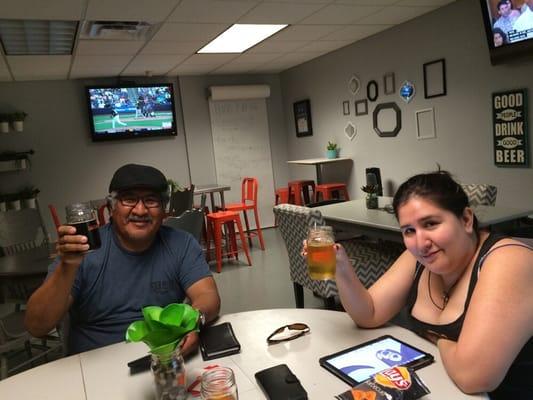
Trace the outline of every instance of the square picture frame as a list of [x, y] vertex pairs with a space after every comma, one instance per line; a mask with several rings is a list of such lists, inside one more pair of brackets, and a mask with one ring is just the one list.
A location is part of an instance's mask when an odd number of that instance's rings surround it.
[[389, 73], [388, 73], [383, 76], [384, 94], [388, 95], [393, 94], [394, 94], [396, 90], [395, 85], [395, 75], [393, 72]]
[[443, 58], [423, 64], [424, 93], [425, 99], [443, 96], [447, 95], [446, 72], [446, 66], [445, 59]]
[[303, 100], [293, 103], [294, 118], [296, 133], [296, 137], [312, 136], [313, 133], [312, 128], [311, 112], [310, 105], [310, 99]]
[[368, 101], [367, 99], [363, 99], [361, 100], [355, 101], [355, 115], [358, 116], [367, 115], [368, 113]]
[[428, 108], [415, 111], [415, 120], [417, 139], [419, 140], [428, 139], [432, 139], [436, 138], [436, 126], [435, 119], [434, 108]]
[[342, 103], [343, 111], [343, 115], [350, 115], [350, 102], [348, 101], [343, 101]]

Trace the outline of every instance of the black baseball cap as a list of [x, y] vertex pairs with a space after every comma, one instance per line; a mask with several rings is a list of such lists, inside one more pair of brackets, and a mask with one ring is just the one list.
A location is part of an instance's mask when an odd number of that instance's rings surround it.
[[125, 189], [141, 188], [150, 189], [162, 193], [167, 191], [168, 186], [166, 178], [161, 171], [151, 166], [135, 164], [127, 164], [117, 169], [112, 178], [109, 187], [109, 192], [127, 190]]

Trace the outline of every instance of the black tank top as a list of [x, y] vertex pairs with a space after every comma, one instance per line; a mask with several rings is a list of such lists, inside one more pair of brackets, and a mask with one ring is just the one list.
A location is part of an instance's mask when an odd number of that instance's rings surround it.
[[[469, 304], [483, 263], [486, 257], [493, 250], [489, 251], [493, 245], [506, 237], [500, 235], [490, 234], [481, 247], [473, 269], [471, 274], [469, 286], [463, 312], [455, 321], [447, 324], [437, 325], [424, 322], [412, 316], [412, 311], [417, 297], [419, 281], [422, 273], [425, 267], [421, 264], [417, 262], [414, 281], [409, 294], [407, 302], [409, 321], [413, 331], [424, 337], [427, 332], [432, 332], [454, 341], [458, 340]], [[530, 338], [517, 356], [499, 387], [494, 391], [489, 394], [491, 399], [500, 400], [533, 400], [533, 338]], [[532, 248], [524, 244], [515, 244], [533, 250]], [[491, 351], [488, 347], [487, 351]]]

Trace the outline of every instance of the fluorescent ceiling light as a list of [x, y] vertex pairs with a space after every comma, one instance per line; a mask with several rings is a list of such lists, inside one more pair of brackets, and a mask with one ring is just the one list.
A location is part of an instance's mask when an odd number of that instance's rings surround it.
[[235, 24], [221, 34], [197, 52], [198, 53], [241, 53], [279, 31], [288, 26], [287, 24], [278, 24], [274, 25], [268, 24]]
[[34, 20], [0, 20], [0, 39], [6, 55], [68, 55], [72, 54], [73, 44], [76, 33], [78, 21], [56, 21]]

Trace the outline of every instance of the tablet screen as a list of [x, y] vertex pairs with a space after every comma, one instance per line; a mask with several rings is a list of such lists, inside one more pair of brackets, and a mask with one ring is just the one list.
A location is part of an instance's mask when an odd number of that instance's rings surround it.
[[419, 367], [430, 363], [434, 360], [431, 355], [413, 347], [390, 336], [384, 336], [379, 338], [345, 350], [320, 359], [320, 364], [350, 384], [356, 384], [364, 381], [379, 372], [390, 367], [398, 365], [409, 365], [415, 367]]

